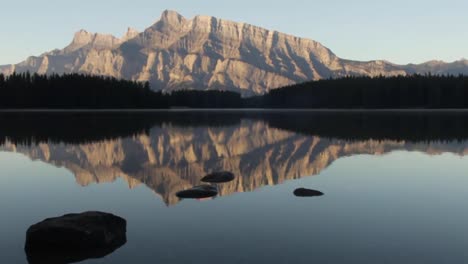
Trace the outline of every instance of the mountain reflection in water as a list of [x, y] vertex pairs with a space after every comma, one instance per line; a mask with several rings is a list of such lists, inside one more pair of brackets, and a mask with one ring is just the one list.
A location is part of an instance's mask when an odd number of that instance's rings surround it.
[[[75, 175], [78, 184], [85, 186], [95, 183], [113, 182], [118, 178], [124, 179], [131, 188], [143, 184], [161, 196], [166, 204], [173, 205], [180, 201], [176, 193], [200, 184], [201, 180], [205, 175], [219, 171], [230, 171], [236, 176], [234, 180], [217, 186], [221, 197], [238, 192], [248, 192], [267, 185], [276, 185], [285, 181], [318, 174], [339, 158], [361, 154], [380, 155], [398, 150], [425, 152], [432, 155], [449, 152], [464, 156], [468, 149], [468, 134], [467, 113], [347, 113], [257, 112], [253, 113], [237, 112], [212, 113], [198, 112], [159, 112], [154, 113], [98, 113], [12, 114], [1, 114], [0, 119], [9, 118], [10, 122], [0, 122], [2, 146], [1, 150], [21, 153], [35, 160], [40, 160], [58, 167], [65, 167]], [[15, 122], [11, 122], [11, 115], [15, 116]]]

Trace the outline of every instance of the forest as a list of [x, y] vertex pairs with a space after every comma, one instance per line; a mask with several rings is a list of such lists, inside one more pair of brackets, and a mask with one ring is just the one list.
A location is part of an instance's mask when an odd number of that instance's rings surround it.
[[170, 129], [188, 128], [189, 133], [199, 133], [199, 128], [222, 129], [239, 127], [244, 120], [247, 124], [264, 123], [269, 127], [300, 134], [307, 136], [315, 136], [328, 140], [343, 140], [347, 142], [355, 142], [369, 140], [380, 141], [387, 140], [402, 141], [416, 143], [436, 143], [444, 142], [454, 144], [458, 142], [466, 142], [468, 138], [468, 112], [461, 111], [453, 112], [424, 112], [414, 111], [410, 112], [374, 111], [364, 112], [314, 111], [187, 111], [182, 114], [176, 111], [158, 111], [154, 112], [140, 111], [104, 112], [82, 111], [59, 111], [55, 112], [0, 112], [0, 145], [10, 142], [19, 145], [34, 145], [42, 143], [88, 144], [107, 140], [131, 137], [150, 134], [152, 130], [162, 132], [165, 128]]
[[206, 91], [186, 90], [168, 93], [156, 92], [157, 87], [151, 88], [149, 83], [124, 80], [108, 77], [86, 75], [82, 74], [44, 75], [25, 73], [15, 73], [8, 76], [0, 75], [0, 109], [157, 109], [180, 108], [284, 108], [307, 109], [457, 109], [468, 108], [468, 77], [460, 75], [419, 75], [384, 77], [386, 76], [370, 77], [360, 76], [354, 77], [350, 76], [337, 79], [330, 79], [308, 82], [272, 90], [268, 94], [244, 98], [238, 93], [230, 91], [220, 91], [210, 90]]
[[168, 94], [152, 91], [148, 82], [140, 82], [124, 80], [109, 77], [95, 76], [82, 74], [44, 75], [26, 73], [14, 74], [8, 76], [0, 75], [0, 109], [165, 109], [173, 107], [204, 108], [211, 108], [234, 107], [241, 104], [241, 96], [233, 92], [203, 91], [184, 91]]
[[263, 105], [269, 108], [312, 108], [353, 109], [427, 109], [468, 108], [468, 76], [438, 75], [428, 75], [399, 76], [387, 77], [382, 76], [374, 77], [345, 77], [337, 79], [329, 79], [309, 82], [273, 90], [266, 95], [250, 99], [252, 105]]

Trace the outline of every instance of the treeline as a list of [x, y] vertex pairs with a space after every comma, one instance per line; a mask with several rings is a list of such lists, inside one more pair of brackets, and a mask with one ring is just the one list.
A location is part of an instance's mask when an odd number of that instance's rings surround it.
[[252, 105], [260, 105], [272, 108], [339, 108], [394, 109], [423, 108], [427, 109], [448, 108], [468, 108], [468, 76], [458, 76], [410, 75], [412, 76], [378, 77], [346, 77], [338, 79], [332, 79], [309, 82], [271, 91], [270, 93], [260, 97], [252, 98]]
[[468, 140], [468, 113], [464, 111], [445, 112], [417, 111], [404, 112], [392, 111], [371, 111], [367, 112], [341, 111], [305, 112], [295, 111], [276, 111], [261, 116], [261, 120], [265, 122], [271, 127], [312, 136], [317, 136], [322, 138], [335, 139], [350, 141], [374, 140], [378, 141], [387, 140], [403, 141], [417, 143], [440, 142], [460, 142]]
[[54, 143], [77, 144], [101, 142], [107, 140], [132, 137], [145, 134], [153, 137], [159, 133], [168, 133], [179, 128], [189, 128], [188, 133], [200, 133], [200, 128], [205, 128], [230, 131], [244, 120], [251, 125], [260, 122], [270, 127], [301, 134], [333, 140], [343, 140], [351, 142], [367, 140], [391, 140], [417, 143], [440, 142], [452, 142], [454, 148], [460, 147], [459, 151], [463, 153], [464, 147], [456, 143], [468, 141], [468, 112], [461, 111], [457, 112], [384, 112], [357, 112], [325, 111], [321, 112], [305, 111], [198, 111], [180, 113], [176, 112], [91, 112], [52, 112], [48, 113], [24, 112], [0, 112], [0, 146], [8, 142], [23, 145], [35, 145], [41, 143]]
[[236, 107], [241, 105], [241, 97], [238, 93], [211, 91], [184, 91], [167, 94], [152, 91], [148, 82], [140, 82], [124, 80], [108, 77], [86, 75], [82, 74], [44, 75], [25, 73], [15, 73], [8, 76], [0, 75], [0, 109], [165, 109], [175, 107], [208, 108]]
[[157, 100], [158, 94], [151, 91], [148, 83], [141, 83], [104, 77], [79, 74], [49, 75], [42, 75], [25, 73], [19, 74], [15, 73], [6, 77], [0, 74], [0, 108], [50, 108], [54, 109], [61, 108], [65, 109], [78, 108], [124, 108], [157, 106]]
[[176, 112], [148, 112], [144, 111], [128, 112], [124, 111], [120, 112], [106, 111], [99, 112], [87, 111], [80, 112], [76, 111], [66, 112], [58, 111], [56, 112], [0, 112], [0, 146], [8, 142], [24, 145], [35, 145], [41, 143], [55, 143], [78, 144], [91, 143], [114, 139], [131, 137], [144, 134], [148, 135], [151, 129], [159, 129], [169, 125], [175, 127], [189, 127], [193, 128], [204, 127], [216, 128], [230, 126], [238, 126], [244, 115], [237, 113], [211, 112], [207, 113], [201, 111], [187, 112], [183, 114]]
[[25, 73], [19, 74], [15, 73], [9, 76], [0, 75], [0, 109], [133, 109], [201, 108], [290, 108], [313, 109], [323, 108], [342, 109], [350, 108], [359, 109], [412, 109], [468, 108], [468, 76], [448, 76], [421, 75], [386, 77], [348, 77], [308, 82], [273, 90], [267, 94], [243, 99], [240, 94], [234, 92], [218, 91], [180, 91], [169, 93], [155, 92], [151, 90], [148, 82], [144, 83], [134, 81], [120, 80], [108, 77], [93, 76], [81, 74], [43, 75]]

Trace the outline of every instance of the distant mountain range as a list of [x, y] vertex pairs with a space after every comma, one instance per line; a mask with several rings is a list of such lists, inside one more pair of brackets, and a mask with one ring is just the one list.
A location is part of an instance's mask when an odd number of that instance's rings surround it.
[[468, 74], [468, 60], [462, 60], [451, 63], [436, 61], [419, 64], [399, 65], [380, 60], [364, 62], [341, 59], [330, 50], [318, 42], [293, 36], [243, 23], [238, 23], [208, 16], [197, 16], [192, 19], [187, 19], [173, 11], [164, 11], [159, 21], [142, 32], [130, 28], [122, 38], [104, 34], [95, 34], [82, 30], [76, 33], [73, 40], [67, 47], [51, 51], [38, 56], [30, 57], [18, 64], [0, 66], [0, 73], [9, 74], [13, 72], [35, 72], [43, 74], [77, 72], [150, 82], [154, 90], [169, 91], [179, 89], [220, 89], [238, 91], [245, 95], [262, 94], [272, 89], [305, 81], [339, 77], [349, 75], [403, 75], [416, 73], [451, 74]]

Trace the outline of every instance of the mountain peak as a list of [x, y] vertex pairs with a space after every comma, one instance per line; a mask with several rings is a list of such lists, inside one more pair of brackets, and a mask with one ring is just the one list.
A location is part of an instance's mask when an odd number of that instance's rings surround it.
[[74, 34], [74, 39], [73, 37], [72, 43], [79, 44], [86, 44], [92, 41], [94, 34], [87, 31], [83, 29], [81, 29]]
[[201, 21], [206, 20], [211, 20], [215, 17], [211, 16], [205, 15], [198, 15], [193, 19], [198, 20], [203, 20]]
[[92, 46], [92, 48], [100, 49], [104, 49], [113, 48], [120, 44], [121, 40], [110, 34], [106, 34], [92, 33], [82, 29], [75, 33], [74, 37], [71, 43], [64, 49], [65, 53], [70, 53], [87, 46]]
[[93, 41], [94, 37], [95, 34], [89, 32], [83, 29], [81, 29], [74, 34], [74, 37], [71, 43], [64, 49], [66, 53], [72, 52], [77, 50], [85, 46]]
[[170, 10], [166, 10], [162, 13], [160, 21], [164, 22], [164, 24], [167, 24], [177, 26], [181, 25], [186, 20], [182, 15], [175, 11]]
[[122, 41], [126, 41], [136, 37], [140, 32], [137, 30], [133, 28], [129, 27], [128, 28], [126, 32], [122, 37]]

